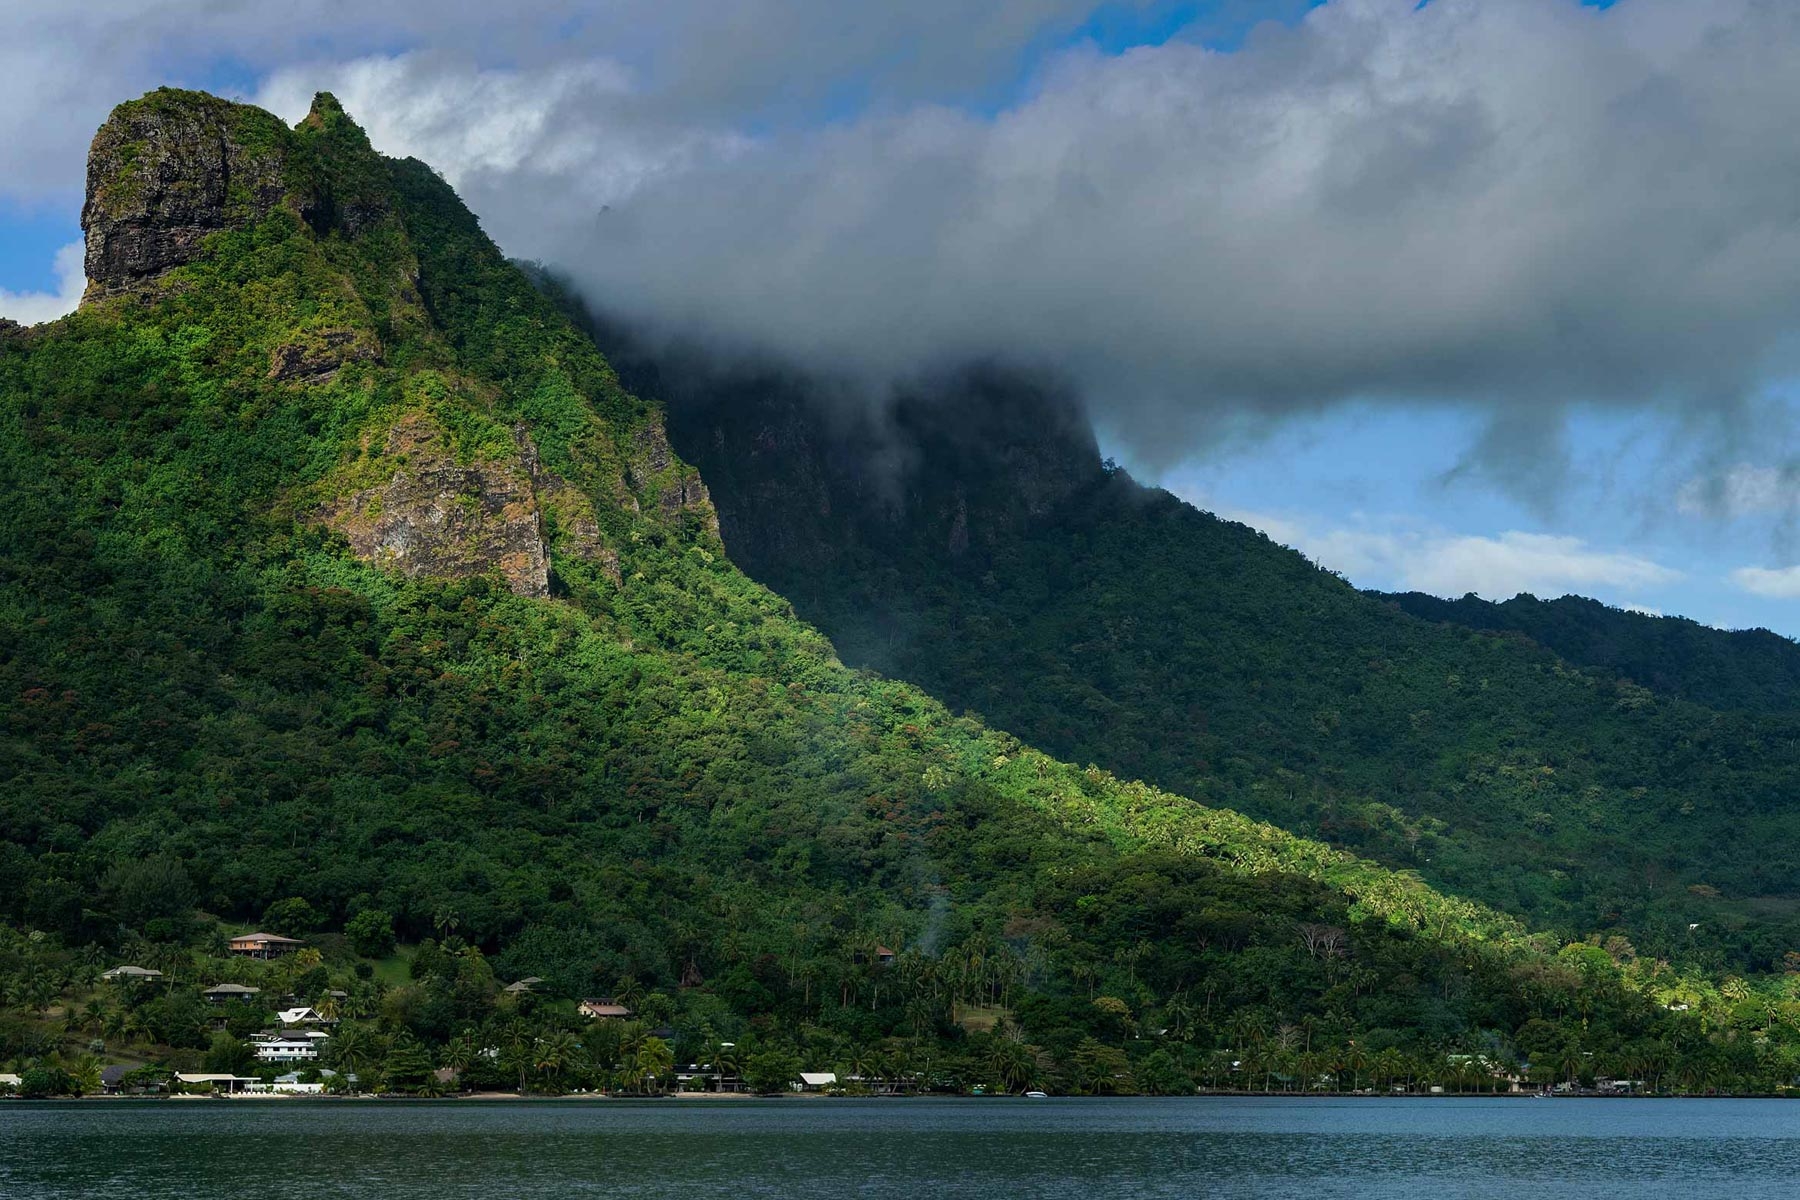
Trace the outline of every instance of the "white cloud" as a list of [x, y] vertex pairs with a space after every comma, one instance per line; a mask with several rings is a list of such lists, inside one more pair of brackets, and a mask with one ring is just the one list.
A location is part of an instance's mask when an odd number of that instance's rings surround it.
[[[1487, 599], [1502, 600], [1523, 592], [1552, 597], [1574, 592], [1629, 591], [1677, 582], [1683, 574], [1640, 555], [1595, 547], [1578, 537], [1509, 530], [1492, 536], [1458, 534], [1397, 523], [1317, 528], [1307, 520], [1225, 509], [1219, 515], [1260, 528], [1273, 539], [1301, 551], [1319, 565], [1346, 575], [1359, 585], [1396, 590], [1414, 590], [1454, 598], [1473, 592]], [[1632, 604], [1633, 610], [1661, 616], [1659, 611]]]
[[1737, 587], [1759, 597], [1784, 600], [1800, 598], [1800, 566], [1772, 569], [1756, 567], [1746, 567], [1732, 571], [1728, 578]]
[[17, 293], [0, 289], [0, 316], [28, 325], [54, 320], [74, 311], [79, 304], [86, 284], [83, 243], [78, 242], [62, 247], [55, 255], [54, 268], [58, 284], [56, 293]]
[[1800, 488], [1792, 471], [1775, 467], [1739, 464], [1719, 475], [1692, 479], [1682, 486], [1677, 495], [1677, 507], [1684, 515], [1734, 518], [1791, 511], [1800, 507]]

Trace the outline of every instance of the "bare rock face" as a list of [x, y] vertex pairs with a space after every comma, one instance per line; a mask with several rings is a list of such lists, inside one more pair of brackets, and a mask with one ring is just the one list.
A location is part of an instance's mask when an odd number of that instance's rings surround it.
[[353, 362], [376, 361], [380, 356], [379, 347], [367, 336], [352, 329], [324, 330], [305, 339], [278, 347], [272, 354], [268, 378], [277, 381], [316, 384], [329, 382], [343, 366]]
[[655, 418], [634, 433], [634, 454], [628, 468], [626, 482], [632, 491], [652, 490], [661, 516], [666, 520], [686, 512], [698, 514], [714, 535], [718, 535], [718, 519], [709, 493], [698, 472], [677, 459], [669, 442], [661, 418]]
[[523, 463], [457, 463], [443, 431], [425, 415], [414, 414], [397, 423], [388, 435], [385, 451], [401, 465], [386, 483], [357, 492], [327, 508], [324, 521], [345, 534], [358, 557], [408, 576], [463, 578], [499, 571], [515, 594], [542, 598], [548, 594], [549, 570], [538, 499]]
[[86, 266], [91, 296], [124, 292], [199, 257], [201, 245], [210, 234], [258, 221], [280, 202], [284, 194], [281, 124], [268, 114], [210, 96], [165, 89], [117, 108], [95, 137], [90, 153], [82, 224], [86, 237]]

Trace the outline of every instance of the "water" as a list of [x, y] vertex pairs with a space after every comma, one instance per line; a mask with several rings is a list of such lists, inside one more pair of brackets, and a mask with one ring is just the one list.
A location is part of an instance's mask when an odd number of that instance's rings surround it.
[[49, 1198], [332, 1197], [816, 1197], [889, 1196], [1080, 1197], [1516, 1197], [1521, 1195], [1793, 1197], [1800, 1189], [1800, 1104], [1776, 1101], [1434, 1100], [1427, 1099], [1289, 1100], [1204, 1098], [1096, 1100], [374, 1102], [255, 1101], [0, 1103], [0, 1196], [10, 1200]]

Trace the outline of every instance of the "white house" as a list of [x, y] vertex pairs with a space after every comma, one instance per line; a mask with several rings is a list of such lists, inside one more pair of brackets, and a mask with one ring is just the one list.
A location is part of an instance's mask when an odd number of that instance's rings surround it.
[[111, 981], [128, 980], [141, 980], [148, 981], [163, 978], [163, 971], [150, 969], [132, 965], [120, 965], [103, 972], [101, 978]]
[[801, 1072], [799, 1079], [799, 1090], [808, 1091], [818, 1091], [837, 1084], [837, 1077], [834, 1072]]
[[258, 1060], [266, 1062], [288, 1062], [316, 1060], [330, 1035], [318, 1030], [301, 1030], [297, 1031], [267, 1032], [252, 1035], [251, 1041]]

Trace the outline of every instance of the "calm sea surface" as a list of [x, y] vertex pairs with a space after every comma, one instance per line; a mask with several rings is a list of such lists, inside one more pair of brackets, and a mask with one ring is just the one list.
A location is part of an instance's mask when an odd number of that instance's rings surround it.
[[1529, 1195], [1762, 1198], [1800, 1196], [1800, 1104], [1771, 1101], [1293, 1100], [1201, 1098], [1176, 1100], [774, 1101], [324, 1103], [303, 1101], [0, 1103], [0, 1198], [125, 1197], [453, 1197], [678, 1196], [685, 1197], [1009, 1196], [1020, 1197], [1517, 1197]]

